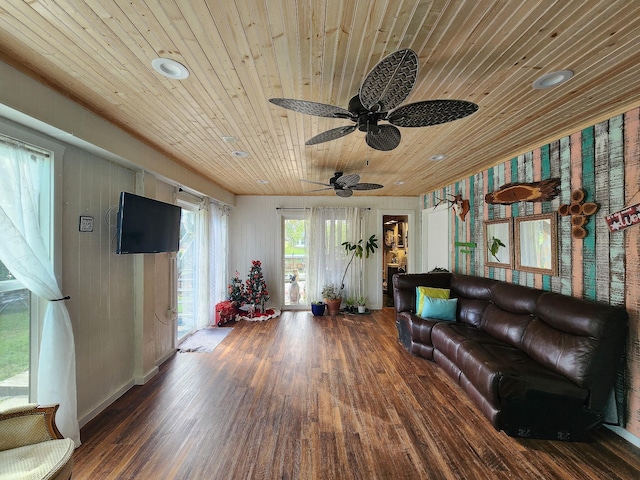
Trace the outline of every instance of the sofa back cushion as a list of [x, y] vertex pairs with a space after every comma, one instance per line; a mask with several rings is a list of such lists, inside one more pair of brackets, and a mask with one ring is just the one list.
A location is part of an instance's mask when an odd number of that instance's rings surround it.
[[[623, 309], [604, 304], [592, 302], [545, 291], [539, 298], [535, 310], [535, 317], [525, 330], [523, 338], [523, 347], [526, 353], [541, 364], [562, 374], [572, 380], [580, 386], [589, 388], [607, 383], [611, 386], [613, 379], [609, 372], [616, 367], [621, 356], [627, 328], [628, 313]], [[605, 402], [604, 398], [590, 399], [596, 403]]]
[[479, 327], [490, 335], [515, 347], [521, 348], [524, 331], [531, 320], [535, 311], [537, 301], [543, 291], [520, 285], [500, 282], [491, 291], [491, 304], [485, 310]]
[[452, 274], [450, 289], [452, 298], [458, 298], [458, 302], [457, 321], [478, 327], [480, 324], [485, 310], [490, 303], [492, 289], [498, 282], [497, 280], [481, 277], [472, 276], [461, 274]]

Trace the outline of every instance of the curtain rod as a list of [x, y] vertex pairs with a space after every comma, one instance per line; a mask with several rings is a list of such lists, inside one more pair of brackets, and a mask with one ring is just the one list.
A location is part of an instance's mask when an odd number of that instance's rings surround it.
[[14, 138], [4, 135], [0, 135], [0, 143], [13, 147], [24, 148], [26, 151], [40, 155], [46, 158], [49, 158], [51, 152], [47, 150], [38, 147]]
[[[276, 207], [276, 210], [307, 210], [311, 209], [311, 207]], [[320, 207], [323, 208], [337, 209], [344, 208], [349, 208], [347, 207]], [[361, 208], [363, 210], [371, 210], [371, 208], [369, 207], [358, 207], [356, 208]]]

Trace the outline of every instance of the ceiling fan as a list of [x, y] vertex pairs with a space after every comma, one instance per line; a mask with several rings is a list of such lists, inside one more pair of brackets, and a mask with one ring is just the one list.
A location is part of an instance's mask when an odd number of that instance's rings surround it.
[[[381, 60], [369, 73], [362, 84], [359, 93], [349, 101], [348, 109], [326, 104], [302, 100], [282, 98], [269, 98], [270, 103], [298, 112], [316, 116], [347, 119], [353, 121], [354, 125], [343, 126], [320, 133], [307, 141], [305, 145], [313, 145], [340, 138], [356, 130], [366, 132], [366, 142], [370, 147], [382, 151], [392, 150], [399, 145], [401, 137], [400, 130], [396, 127], [421, 127], [441, 124], [465, 117], [477, 111], [479, 106], [474, 103], [461, 100], [426, 100], [398, 107], [407, 97], [415, 85], [418, 71], [418, 56], [412, 49], [402, 49], [390, 54]], [[379, 125], [381, 119], [390, 123]]]
[[344, 175], [343, 172], [336, 172], [332, 178], [330, 179], [328, 184], [307, 180], [302, 180], [302, 181], [319, 185], [323, 185], [325, 188], [318, 189], [309, 191], [312, 192], [321, 191], [333, 189], [338, 196], [343, 197], [349, 197], [353, 195], [353, 190], [371, 190], [383, 188], [383, 185], [371, 183], [359, 183], [360, 177], [358, 174], [350, 174]]

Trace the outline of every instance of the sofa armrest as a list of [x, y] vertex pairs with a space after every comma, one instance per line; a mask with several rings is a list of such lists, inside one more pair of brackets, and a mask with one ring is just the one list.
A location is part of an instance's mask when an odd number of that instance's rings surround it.
[[40, 406], [36, 404], [27, 404], [0, 411], [0, 451], [16, 448], [45, 441], [64, 438], [56, 426], [55, 421], [55, 415], [60, 405], [44, 406]]

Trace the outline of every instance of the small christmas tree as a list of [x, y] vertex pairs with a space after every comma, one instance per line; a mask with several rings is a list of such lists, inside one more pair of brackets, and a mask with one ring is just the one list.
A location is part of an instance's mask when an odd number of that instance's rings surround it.
[[245, 291], [244, 286], [242, 282], [239, 277], [239, 272], [236, 270], [235, 275], [231, 280], [231, 282], [228, 286], [228, 294], [227, 299], [232, 302], [233, 306], [237, 308], [241, 306], [245, 303]]
[[254, 260], [247, 279], [246, 281], [245, 294], [245, 299], [246, 303], [253, 304], [260, 307], [263, 312], [264, 310], [264, 304], [269, 298], [267, 286], [262, 273], [261, 262], [258, 260]]

